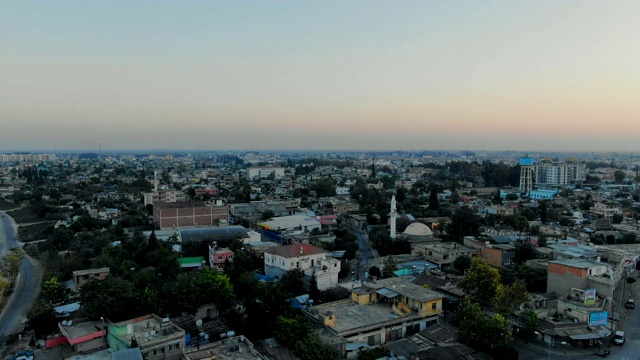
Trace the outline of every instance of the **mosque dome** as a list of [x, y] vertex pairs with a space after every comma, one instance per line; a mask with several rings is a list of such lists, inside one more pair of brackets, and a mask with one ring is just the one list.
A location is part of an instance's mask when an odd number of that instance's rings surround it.
[[412, 223], [404, 231], [401, 236], [405, 239], [413, 243], [425, 242], [433, 239], [433, 234], [430, 228], [426, 225], [422, 223]]

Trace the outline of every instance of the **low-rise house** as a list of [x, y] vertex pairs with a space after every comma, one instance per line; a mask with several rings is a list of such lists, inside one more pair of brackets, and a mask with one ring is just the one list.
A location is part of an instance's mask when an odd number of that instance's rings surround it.
[[171, 360], [181, 359], [184, 355], [185, 343], [185, 331], [177, 326], [170, 322], [168, 318], [161, 318], [155, 315], [148, 315], [108, 325], [108, 344], [111, 349], [118, 351], [135, 347], [139, 347], [144, 358], [150, 360], [158, 360], [162, 359]]
[[338, 285], [338, 276], [341, 266], [340, 261], [329, 257], [327, 251], [309, 244], [293, 244], [273, 248], [265, 251], [264, 258], [265, 274], [269, 276], [280, 277], [287, 271], [297, 269], [303, 270], [307, 281], [315, 274], [319, 290], [327, 289]]
[[439, 269], [450, 269], [457, 258], [461, 256], [466, 256], [470, 258], [475, 257], [480, 255], [480, 250], [464, 246], [454, 242], [443, 243], [439, 242], [436, 243], [416, 245], [412, 250], [412, 254], [419, 256], [424, 256], [429, 261], [438, 265]]
[[74, 283], [75, 281], [75, 286], [74, 290], [79, 291], [82, 286], [87, 283], [93, 280], [102, 280], [106, 278], [110, 273], [110, 267], [105, 267], [103, 268], [89, 269], [81, 270], [77, 270], [72, 272]]
[[510, 267], [515, 266], [516, 247], [504, 244], [491, 244], [476, 240], [474, 237], [468, 236], [464, 238], [464, 245], [468, 247], [480, 250], [481, 255], [480, 256], [487, 261], [490, 265], [501, 268], [504, 267]]
[[228, 248], [219, 248], [215, 245], [209, 247], [209, 263], [211, 267], [215, 269], [220, 270], [224, 269], [226, 263], [233, 261], [234, 252]]
[[60, 345], [66, 343], [70, 344], [74, 352], [81, 353], [89, 353], [105, 347], [107, 346], [107, 332], [103, 321], [96, 321], [78, 322], [65, 320], [57, 324], [59, 329], [64, 338], [60, 338], [60, 340], [52, 339], [54, 346]]
[[353, 289], [351, 299], [327, 303], [301, 310], [308, 316], [318, 322], [335, 335], [343, 337], [352, 343], [363, 343], [371, 345], [378, 345], [390, 341], [396, 340], [417, 332], [437, 323], [439, 315], [443, 313], [443, 295], [439, 293], [405, 281], [397, 278], [389, 278], [364, 284], [361, 288]]

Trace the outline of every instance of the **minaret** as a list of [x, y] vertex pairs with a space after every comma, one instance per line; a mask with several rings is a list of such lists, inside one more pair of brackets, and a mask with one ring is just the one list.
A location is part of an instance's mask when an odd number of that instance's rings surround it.
[[391, 239], [395, 239], [396, 237], [396, 218], [397, 214], [396, 209], [396, 202], [395, 195], [393, 195], [391, 201], [391, 207], [389, 217], [390, 215], [390, 235]]
[[158, 171], [156, 170], [154, 170], [154, 192], [157, 193], [158, 193], [159, 186], [158, 179]]

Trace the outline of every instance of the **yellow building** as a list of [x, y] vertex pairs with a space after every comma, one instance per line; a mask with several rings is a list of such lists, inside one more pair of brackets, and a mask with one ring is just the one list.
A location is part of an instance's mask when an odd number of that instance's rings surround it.
[[337, 336], [341, 336], [354, 343], [367, 343], [371, 345], [383, 344], [387, 341], [396, 340], [415, 333], [437, 323], [439, 315], [443, 313], [443, 301], [444, 295], [437, 292], [408, 282], [399, 278], [389, 278], [366, 283], [363, 287], [352, 290], [351, 299], [343, 300], [324, 304], [304, 310], [307, 315], [320, 323]]

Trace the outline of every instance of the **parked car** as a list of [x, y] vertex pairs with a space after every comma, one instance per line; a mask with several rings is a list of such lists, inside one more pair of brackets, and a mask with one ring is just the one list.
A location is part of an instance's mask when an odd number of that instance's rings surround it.
[[33, 351], [29, 350], [23, 350], [18, 352], [13, 356], [9, 357], [10, 360], [32, 360], [34, 359], [34, 355]]
[[629, 309], [633, 309], [635, 308], [635, 304], [633, 299], [628, 299], [625, 305], [626, 308]]
[[625, 342], [625, 332], [621, 331], [616, 331], [613, 339], [613, 343], [617, 345], [623, 345]]

